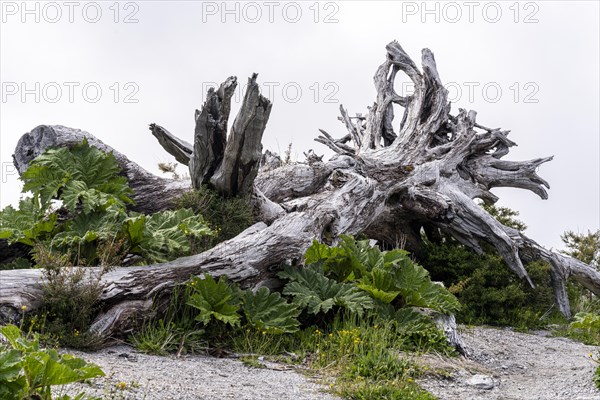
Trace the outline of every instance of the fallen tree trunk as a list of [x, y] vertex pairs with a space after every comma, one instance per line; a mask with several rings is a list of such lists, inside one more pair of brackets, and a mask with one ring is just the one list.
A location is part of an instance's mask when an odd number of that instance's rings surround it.
[[[216, 90], [210, 90], [203, 108], [196, 113], [196, 131], [193, 145], [179, 139], [158, 125], [151, 124], [151, 131], [167, 151], [179, 161], [189, 166], [193, 186], [208, 184], [225, 195], [251, 194], [261, 222], [209, 251], [163, 264], [132, 268], [118, 267], [101, 278], [104, 287], [100, 300], [101, 311], [91, 328], [103, 336], [124, 335], [136, 319], [147, 312], [156, 298], [168, 294], [175, 285], [188, 279], [191, 274], [225, 275], [245, 287], [270, 286], [281, 263], [299, 259], [314, 238], [332, 244], [340, 234], [365, 234], [387, 246], [404, 242], [409, 250], [418, 251], [422, 229], [429, 233], [439, 228], [476, 251], [481, 251], [480, 241], [492, 243], [514, 273], [531, 283], [522, 262], [540, 259], [550, 263], [556, 303], [565, 316], [571, 316], [564, 283], [570, 275], [594, 293], [600, 295], [600, 273], [584, 263], [547, 250], [520, 233], [501, 224], [476, 203], [475, 198], [494, 203], [498, 198], [489, 191], [495, 187], [515, 187], [531, 190], [545, 200], [548, 184], [535, 173], [536, 168], [552, 157], [520, 162], [502, 160], [515, 143], [507, 138], [508, 131], [487, 128], [477, 123], [475, 111], [460, 110], [453, 116], [432, 52], [423, 49], [421, 72], [396, 41], [387, 46], [386, 60], [378, 69], [374, 78], [378, 96], [367, 115], [353, 117], [341, 106], [341, 120], [348, 132], [339, 140], [323, 130], [317, 140], [337, 153], [331, 161], [325, 162], [311, 152], [307, 164], [278, 165], [272, 161], [259, 170], [260, 141], [272, 105], [259, 94], [254, 74], [229, 138], [227, 132], [231, 93], [237, 81], [231, 77]], [[151, 175], [119, 153], [114, 152], [133, 188], [138, 211], [151, 212], [168, 207], [172, 198], [187, 188], [184, 184]], [[32, 309], [39, 305], [40, 274], [34, 271], [0, 271], [0, 319], [15, 316], [23, 304]], [[35, 129], [20, 140], [15, 153], [15, 163], [21, 173], [30, 160], [50, 145], [67, 146], [87, 136], [90, 143], [106, 150], [112, 150], [89, 134], [67, 128], [42, 126]], [[414, 83], [414, 94], [399, 96], [393, 88], [397, 72], [404, 72]], [[397, 132], [393, 128], [394, 107], [405, 108]]]

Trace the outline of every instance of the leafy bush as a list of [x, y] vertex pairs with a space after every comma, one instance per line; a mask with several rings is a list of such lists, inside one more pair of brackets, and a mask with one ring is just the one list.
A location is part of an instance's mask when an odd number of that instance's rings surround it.
[[574, 316], [574, 321], [571, 323], [571, 327], [580, 329], [584, 329], [592, 331], [599, 332], [600, 334], [600, 315], [592, 313], [579, 313]]
[[31, 246], [40, 240], [47, 239], [54, 230], [56, 225], [57, 215], [53, 213], [47, 216], [46, 213], [47, 208], [42, 208], [39, 199], [39, 195], [20, 200], [18, 209], [14, 209], [11, 204], [0, 212], [0, 239], [7, 239], [10, 244], [19, 242]]
[[572, 338], [591, 345], [600, 345], [600, 315], [595, 313], [581, 312], [575, 315], [572, 322], [570, 324], [568, 330], [564, 333], [568, 336]]
[[240, 291], [237, 285], [229, 284], [225, 276], [220, 276], [217, 282], [210, 274], [206, 274], [201, 278], [193, 276], [187, 285], [190, 290], [188, 304], [199, 311], [195, 319], [204, 325], [208, 325], [213, 320], [235, 327], [240, 325], [242, 321], [239, 311], [241, 306], [245, 317], [244, 324], [263, 333], [275, 334], [292, 333], [298, 331], [299, 323], [296, 318], [301, 311], [294, 305], [289, 303], [278, 293], [271, 293], [269, 289], [263, 287], [254, 292], [250, 290]]
[[450, 346], [445, 335], [429, 317], [410, 308], [403, 308], [395, 311], [389, 318], [397, 334], [397, 346], [402, 349], [408, 351], [434, 351], [448, 355], [455, 355], [457, 350]]
[[223, 241], [233, 238], [255, 222], [255, 220], [248, 197], [236, 197], [224, 198], [214, 191], [205, 187], [201, 187], [200, 189], [188, 191], [174, 202], [175, 207], [180, 208], [191, 209], [195, 214], [199, 214], [203, 216], [211, 228], [216, 232], [216, 236], [206, 237], [195, 242], [194, 252], [200, 252], [209, 248]]
[[[26, 400], [31, 399], [52, 400], [52, 387], [67, 384], [97, 377], [104, 376], [103, 371], [95, 364], [86, 363], [83, 359], [77, 358], [71, 355], [61, 355], [52, 349], [41, 349], [37, 337], [30, 339], [23, 336], [20, 329], [12, 324], [0, 328], [0, 332], [8, 342], [8, 346], [0, 344], [0, 398], [7, 400]], [[71, 398], [65, 395], [60, 397], [61, 400], [67, 400]], [[84, 393], [78, 395], [75, 399], [83, 399]]]
[[[249, 365], [260, 366], [255, 354], [265, 354], [292, 362], [305, 362], [314, 370], [330, 369], [341, 385], [333, 391], [348, 398], [367, 398], [378, 395], [388, 398], [432, 399], [412, 380], [419, 372], [416, 365], [398, 356], [398, 350], [436, 351], [449, 355], [455, 352], [429, 315], [419, 311], [425, 306], [443, 313], [458, 309], [457, 300], [442, 287], [433, 283], [424, 269], [413, 262], [403, 250], [383, 252], [365, 242], [344, 236], [336, 248], [315, 243], [308, 249], [305, 259], [308, 265], [302, 268], [285, 266], [279, 276], [287, 281], [281, 295], [264, 288], [243, 291], [223, 277], [216, 279], [207, 274], [189, 279], [183, 296], [172, 296], [176, 299], [183, 298], [187, 308], [180, 315], [188, 315], [192, 309], [194, 324], [187, 324], [187, 330], [197, 330], [207, 345], [215, 351], [225, 347], [240, 353], [251, 353], [245, 360]], [[144, 326], [132, 339], [136, 346], [145, 351], [160, 353], [174, 351], [181, 333], [180, 316]]]
[[[0, 238], [7, 239], [9, 243], [30, 246], [32, 260], [37, 267], [43, 269], [43, 287], [44, 299], [41, 318], [45, 321], [42, 327], [44, 333], [58, 338], [60, 343], [78, 348], [94, 346], [99, 342], [87, 332], [96, 310], [96, 301], [103, 288], [100, 283], [101, 277], [112, 266], [122, 264], [126, 258], [141, 264], [167, 261], [191, 253], [195, 241], [214, 234], [201, 217], [186, 209], [160, 212], [149, 216], [129, 211], [127, 207], [133, 204], [132, 193], [115, 157], [90, 145], [85, 141], [70, 148], [49, 149], [32, 161], [21, 177], [24, 182], [23, 192], [30, 191], [32, 195], [21, 200], [18, 209], [9, 206], [0, 212]], [[101, 266], [98, 274], [72, 266]], [[22, 259], [0, 269], [28, 265]]]
[[191, 253], [194, 240], [204, 237], [208, 237], [214, 234], [208, 227], [201, 216], [194, 214], [189, 208], [159, 212], [149, 216], [136, 214], [124, 221], [126, 235], [130, 243], [130, 252], [141, 255], [145, 259], [154, 262], [165, 262]]
[[71, 212], [83, 211], [84, 215], [98, 209], [105, 209], [115, 204], [120, 208], [133, 202], [131, 198], [132, 192], [128, 186], [126, 178], [119, 175], [120, 168], [114, 156], [110, 153], [103, 152], [89, 145], [86, 139], [82, 143], [69, 148], [49, 148], [31, 162], [20, 178], [24, 181], [24, 192], [30, 191], [39, 195], [40, 204], [42, 209], [47, 209], [52, 201], [60, 196], [63, 200], [65, 208]]
[[471, 324], [507, 325], [521, 328], [536, 328], [545, 326], [550, 321], [560, 320], [558, 313], [554, 308], [552, 287], [550, 280], [550, 267], [542, 262], [535, 262], [524, 266], [537, 288], [533, 289], [527, 284], [510, 271], [503, 260], [491, 246], [484, 246], [486, 252], [481, 255], [476, 254], [463, 246], [451, 240], [440, 244], [426, 243], [424, 263], [434, 279], [441, 281], [460, 301], [462, 308], [456, 315], [459, 322]]
[[[30, 191], [32, 195], [21, 200], [18, 209], [8, 206], [0, 212], [0, 238], [7, 239], [11, 243], [22, 243], [30, 246], [39, 245], [69, 255], [72, 265], [104, 265], [108, 262], [119, 263], [129, 254], [141, 255], [145, 263], [160, 262], [190, 253], [193, 242], [204, 236], [209, 236], [214, 233], [206, 226], [202, 217], [194, 214], [189, 210], [166, 211], [149, 216], [128, 212], [127, 206], [133, 204], [132, 191], [129, 187], [126, 178], [120, 175], [120, 168], [116, 159], [111, 153], [105, 153], [85, 141], [70, 148], [49, 149], [32, 161], [21, 177], [24, 182], [23, 193]], [[107, 252], [111, 254], [110, 259], [105, 258]]]
[[442, 313], [454, 313], [460, 308], [460, 304], [454, 296], [441, 286], [431, 281], [428, 272], [421, 266], [413, 262], [406, 251], [402, 250], [381, 251], [378, 247], [370, 245], [368, 240], [356, 240], [350, 236], [341, 236], [339, 245], [335, 247], [330, 247], [314, 241], [307, 251], [305, 257], [305, 263], [315, 268], [323, 270], [325, 275], [335, 279], [339, 282], [352, 282], [360, 289], [366, 292], [375, 300], [385, 304], [394, 303], [399, 307], [419, 307], [430, 308]]
[[133, 345], [140, 351], [160, 355], [176, 352], [178, 355], [182, 354], [203, 352], [206, 346], [205, 331], [204, 327], [199, 327], [196, 318], [198, 310], [188, 304], [192, 290], [187, 286], [175, 286], [170, 296], [165, 312], [160, 314], [153, 312], [129, 338]]
[[399, 356], [397, 351], [405, 350], [400, 335], [399, 324], [391, 320], [380, 320], [375, 317], [359, 317], [355, 314], [342, 313], [336, 316], [328, 325], [326, 330], [308, 328], [301, 332], [299, 346], [313, 356], [308, 358], [310, 368], [320, 371], [325, 368], [333, 369], [337, 374], [337, 386], [333, 388], [333, 392], [348, 399], [434, 399], [414, 382], [414, 378], [420, 375], [419, 367], [412, 362]]

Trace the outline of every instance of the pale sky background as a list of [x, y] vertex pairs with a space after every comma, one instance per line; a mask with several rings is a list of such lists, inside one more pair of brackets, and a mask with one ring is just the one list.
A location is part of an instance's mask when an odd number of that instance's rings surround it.
[[18, 203], [20, 186], [10, 157], [20, 136], [41, 124], [59, 124], [86, 130], [156, 174], [158, 162], [173, 161], [151, 135], [147, 125], [154, 121], [182, 138], [192, 142], [195, 109], [201, 107], [207, 86], [235, 74], [243, 85], [254, 71], [259, 73], [259, 82], [274, 104], [263, 142], [265, 148], [281, 153], [291, 141], [294, 155], [303, 160], [302, 152], [312, 148], [319, 154], [329, 154], [325, 147], [313, 141], [321, 127], [337, 137], [346, 133], [337, 119], [340, 102], [352, 113], [365, 111], [375, 98], [372, 76], [385, 56], [385, 44], [396, 38], [419, 65], [421, 48], [428, 47], [434, 52], [442, 80], [450, 90], [454, 113], [459, 107], [477, 110], [480, 124], [512, 130], [510, 138], [519, 144], [504, 158], [518, 160], [554, 155], [555, 160], [540, 167], [540, 175], [551, 183], [547, 202], [529, 192], [517, 189], [494, 190], [501, 198], [499, 204], [516, 209], [529, 227], [526, 233], [547, 247], [561, 248], [560, 234], [569, 229], [582, 232], [598, 229], [600, 224], [599, 87], [599, 5], [598, 1], [476, 2], [405, 2], [346, 1], [330, 2], [227, 2], [176, 1], [90, 2], [28, 2], [26, 11], [21, 2], [3, 1], [0, 37], [0, 163], [2, 167], [0, 207]]

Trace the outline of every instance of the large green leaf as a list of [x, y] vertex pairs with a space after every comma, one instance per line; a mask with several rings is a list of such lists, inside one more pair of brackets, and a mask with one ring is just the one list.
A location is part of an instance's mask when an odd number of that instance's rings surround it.
[[30, 399], [51, 399], [51, 386], [62, 385], [105, 375], [103, 371], [96, 365], [70, 355], [61, 355], [54, 349], [40, 349], [37, 335], [31, 339], [24, 337], [20, 329], [13, 325], [7, 325], [0, 328], [0, 332], [10, 345], [9, 349], [0, 351], [0, 398], [9, 400]]
[[7, 239], [11, 245], [16, 242], [23, 243], [32, 246], [38, 240], [46, 238], [54, 230], [56, 223], [56, 214], [50, 214], [45, 217], [45, 212], [40, 206], [37, 195], [20, 200], [18, 210], [10, 205], [0, 211], [0, 239]]
[[309, 268], [302, 268], [286, 267], [283, 271], [279, 273], [279, 276], [290, 281], [284, 288], [283, 293], [293, 297], [293, 302], [302, 308], [306, 308], [310, 314], [326, 313], [331, 310], [334, 306], [338, 306], [360, 315], [367, 309], [373, 308], [374, 304], [371, 298], [352, 284], [339, 283], [332, 279], [328, 278], [316, 270]]
[[36, 337], [32, 340], [29, 340], [23, 337], [21, 330], [17, 326], [13, 325], [5, 325], [0, 328], [0, 332], [8, 342], [13, 349], [25, 352], [30, 352], [39, 350], [39, 342]]
[[347, 255], [344, 249], [337, 247], [330, 247], [315, 240], [307, 250], [304, 256], [305, 264], [314, 266], [316, 268], [322, 268], [326, 275], [340, 282], [354, 279], [354, 275], [351, 260]]
[[411, 262], [404, 265], [401, 268], [397, 268], [395, 276], [397, 286], [401, 293], [407, 306], [424, 307], [434, 309], [443, 313], [453, 313], [460, 309], [460, 304], [454, 296], [439, 284], [431, 282], [428, 272], [420, 265]]
[[0, 352], [0, 382], [2, 383], [12, 381], [17, 379], [20, 374], [21, 370], [21, 352], [14, 349], [3, 351]]
[[191, 247], [190, 239], [215, 234], [207, 225], [201, 215], [195, 215], [191, 209], [179, 209], [159, 212], [149, 216], [143, 215], [134, 216], [125, 220], [125, 229], [131, 244], [132, 252], [140, 254], [149, 262], [164, 262], [190, 253]]
[[[6, 350], [0, 350], [0, 399], [13, 400], [20, 400], [27, 387], [27, 382], [25, 377], [22, 373], [22, 352], [16, 349], [8, 349]], [[20, 330], [16, 336], [20, 336]], [[15, 335], [11, 336], [16, 339]]]
[[368, 273], [364, 275], [360, 281], [355, 285], [359, 288], [370, 294], [374, 298], [386, 304], [390, 303], [396, 299], [396, 298], [401, 292], [396, 285], [394, 279], [395, 276], [393, 271], [388, 268], [377, 267], [373, 269]]
[[340, 247], [344, 249], [346, 253], [351, 260], [353, 268], [358, 279], [365, 273], [377, 267], [383, 267], [384, 264], [381, 252], [377, 246], [371, 246], [370, 241], [368, 240], [355, 240], [352, 236], [342, 235], [340, 237]]
[[193, 291], [187, 304], [199, 310], [196, 319], [206, 325], [213, 319], [221, 321], [232, 326], [239, 325], [240, 321], [240, 316], [238, 312], [241, 300], [238, 292], [228, 284], [225, 276], [220, 276], [217, 282], [211, 275], [206, 274], [201, 278], [193, 276], [188, 283], [188, 287]]
[[[368, 240], [357, 241], [353, 237], [341, 235], [339, 245], [335, 247], [330, 247], [315, 241], [309, 248], [305, 256], [305, 262], [316, 269], [320, 269], [329, 277], [333, 278], [339, 282], [353, 282], [357, 287], [366, 292], [373, 298], [384, 304], [389, 304], [393, 302], [401, 295], [402, 299], [401, 305], [430, 308], [445, 313], [456, 312], [459, 308], [459, 304], [456, 298], [444, 288], [431, 282], [428, 272], [421, 266], [411, 260], [407, 251], [398, 249], [389, 251], [381, 251], [377, 246], [372, 246]], [[302, 296], [300, 288], [292, 284], [288, 290], [294, 290], [303, 302], [307, 302], [309, 297], [306, 293]], [[323, 307], [331, 307], [331, 301], [323, 303]], [[306, 285], [315, 285], [317, 282], [305, 282]]]
[[67, 246], [76, 247], [100, 240], [113, 240], [121, 232], [123, 223], [126, 217], [125, 212], [117, 207], [112, 207], [103, 211], [97, 211], [86, 214], [79, 214], [73, 219], [65, 223], [65, 230], [55, 235], [53, 241], [53, 245], [60, 246]]
[[338, 246], [332, 247], [313, 241], [312, 245], [308, 248], [305, 257], [305, 265], [313, 265], [323, 269], [325, 275], [340, 282], [350, 282], [361, 278], [371, 270], [375, 268], [384, 266], [384, 259], [381, 251], [377, 247], [371, 246], [369, 240], [356, 241], [352, 236], [340, 235], [340, 241]]
[[24, 191], [30, 191], [40, 196], [41, 205], [45, 210], [52, 200], [62, 195], [65, 207], [73, 212], [78, 211], [79, 205], [85, 214], [115, 204], [123, 207], [127, 204], [133, 202], [131, 198], [132, 190], [128, 187], [126, 178], [119, 176], [120, 168], [116, 159], [111, 153], [106, 153], [89, 145], [86, 139], [82, 143], [68, 148], [50, 148], [32, 161], [21, 177], [24, 182]]
[[67, 384], [83, 380], [106, 375], [97, 365], [85, 362], [83, 359], [77, 358], [71, 355], [59, 355], [55, 350], [51, 349], [28, 354], [24, 357], [23, 366], [25, 373], [29, 378], [30, 389], [39, 389], [50, 386]]
[[243, 301], [243, 311], [249, 324], [259, 330], [274, 334], [291, 333], [298, 331], [299, 323], [296, 317], [301, 313], [295, 305], [289, 303], [276, 292], [271, 293], [268, 288], [263, 287], [254, 292], [250, 290], [246, 291]]
[[597, 332], [600, 331], [600, 315], [594, 313], [582, 312], [578, 312], [574, 317], [574, 321], [570, 324], [572, 328], [585, 329], [595, 331]]

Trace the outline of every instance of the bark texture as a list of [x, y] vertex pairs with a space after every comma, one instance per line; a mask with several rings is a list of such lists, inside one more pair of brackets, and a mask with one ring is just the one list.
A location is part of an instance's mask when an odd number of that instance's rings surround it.
[[[569, 275], [600, 296], [600, 273], [582, 262], [547, 250], [522, 234], [501, 224], [476, 203], [476, 199], [494, 203], [498, 199], [490, 190], [495, 187], [513, 187], [530, 190], [546, 200], [548, 183], [536, 174], [537, 168], [553, 157], [522, 161], [503, 160], [515, 142], [508, 139], [508, 131], [483, 126], [477, 122], [475, 111], [460, 110], [453, 115], [431, 50], [423, 49], [420, 69], [395, 40], [386, 47], [386, 57], [373, 76], [378, 98], [366, 113], [352, 117], [342, 105], [340, 121], [346, 129], [339, 139], [322, 130], [316, 140], [332, 149], [337, 155], [326, 163], [313, 152], [307, 153], [307, 163], [284, 164], [270, 153], [265, 153], [260, 170], [261, 140], [272, 105], [259, 94], [256, 75], [251, 76], [242, 107], [228, 135], [227, 128], [231, 97], [237, 81], [230, 77], [216, 90], [210, 89], [201, 111], [196, 111], [196, 126], [193, 145], [178, 139], [161, 126], [153, 124], [149, 127], [163, 147], [180, 162], [189, 166], [193, 186], [210, 185], [225, 195], [251, 194], [262, 221], [230, 240], [204, 253], [149, 267], [117, 268], [103, 277], [104, 289], [101, 298], [101, 311], [92, 328], [103, 336], [121, 335], [131, 329], [132, 323], [150, 309], [153, 299], [165, 294], [192, 274], [226, 275], [246, 288], [274, 284], [274, 272], [282, 262], [299, 259], [314, 238], [332, 244], [338, 235], [364, 233], [386, 245], [405, 244], [410, 249], [418, 250], [422, 229], [430, 234], [441, 229], [475, 251], [481, 252], [480, 241], [493, 244], [515, 274], [532, 283], [522, 263], [540, 259], [550, 263], [556, 303], [564, 316], [571, 316], [564, 283]], [[137, 209], [146, 213], [168, 207], [170, 197], [184, 190], [183, 184], [151, 175], [119, 153], [114, 151], [136, 194]], [[21, 173], [29, 161], [49, 146], [66, 146], [88, 136], [91, 143], [103, 149], [111, 149], [87, 133], [69, 128], [42, 126], [23, 136], [15, 151], [15, 163]], [[23, 305], [33, 308], [39, 303], [39, 272], [33, 271], [0, 271], [0, 317], [8, 317]], [[406, 74], [414, 83], [414, 92], [408, 96], [395, 93], [394, 81], [399, 72]], [[399, 121], [394, 120], [397, 110], [403, 114]]]

